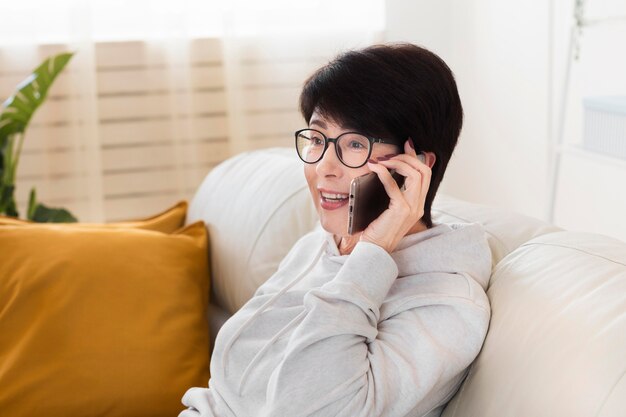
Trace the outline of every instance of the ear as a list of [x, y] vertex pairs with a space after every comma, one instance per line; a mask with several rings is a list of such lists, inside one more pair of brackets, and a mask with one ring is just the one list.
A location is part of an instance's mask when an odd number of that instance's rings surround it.
[[422, 155], [424, 155], [424, 161], [422, 161], [432, 169], [436, 160], [436, 155], [432, 152], [422, 152]]

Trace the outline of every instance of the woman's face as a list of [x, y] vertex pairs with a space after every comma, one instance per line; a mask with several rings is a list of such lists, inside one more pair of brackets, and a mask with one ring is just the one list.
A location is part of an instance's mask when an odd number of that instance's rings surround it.
[[[349, 213], [348, 198], [352, 179], [365, 174], [372, 172], [366, 164], [359, 168], [350, 168], [342, 164], [337, 156], [334, 143], [330, 143], [321, 160], [314, 164], [304, 164], [304, 173], [323, 228], [337, 236], [347, 236]], [[352, 131], [338, 124], [331, 119], [326, 119], [314, 111], [308, 127], [321, 131], [329, 138], [335, 138], [347, 131]], [[392, 144], [374, 143], [370, 159], [375, 159], [386, 155], [400, 153], [400, 147]], [[339, 194], [340, 199], [329, 200], [325, 197], [338, 197]]]

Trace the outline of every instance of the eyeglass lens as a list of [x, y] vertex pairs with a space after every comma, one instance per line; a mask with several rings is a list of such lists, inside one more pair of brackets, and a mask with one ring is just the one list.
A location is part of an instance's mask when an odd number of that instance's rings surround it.
[[[350, 167], [357, 167], [364, 164], [367, 160], [369, 154], [370, 142], [368, 138], [362, 135], [354, 133], [346, 133], [339, 136], [336, 145], [336, 151], [339, 158], [344, 164]], [[304, 130], [297, 135], [297, 150], [301, 158], [305, 161], [310, 163], [314, 163], [320, 160], [323, 156], [326, 139], [321, 133], [314, 130]]]

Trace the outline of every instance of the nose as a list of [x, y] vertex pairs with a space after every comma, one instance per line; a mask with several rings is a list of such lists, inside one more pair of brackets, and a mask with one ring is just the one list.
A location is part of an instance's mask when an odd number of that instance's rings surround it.
[[341, 174], [343, 165], [339, 159], [336, 152], [335, 143], [329, 143], [328, 147], [322, 158], [316, 165], [316, 170], [319, 176], [334, 176], [339, 177]]

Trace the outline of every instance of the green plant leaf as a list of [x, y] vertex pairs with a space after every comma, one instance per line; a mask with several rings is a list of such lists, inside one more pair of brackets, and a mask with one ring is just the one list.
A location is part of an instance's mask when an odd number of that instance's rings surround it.
[[17, 87], [17, 91], [3, 103], [0, 118], [0, 149], [2, 149], [7, 137], [11, 134], [16, 133], [23, 133], [31, 118], [36, 109], [43, 103], [50, 87], [54, 80], [67, 64], [73, 55], [73, 53], [62, 53], [47, 59], [38, 67], [24, 80]]
[[34, 217], [36, 206], [36, 192], [34, 187], [30, 190], [29, 199], [27, 211], [27, 217], [30, 221]]
[[77, 222], [77, 219], [70, 212], [65, 209], [61, 208], [53, 208], [47, 207], [40, 203], [36, 203], [35, 207], [33, 211], [33, 217], [28, 219], [36, 222], [47, 223], [66, 223]]
[[8, 137], [2, 138], [0, 136], [0, 183], [4, 181], [5, 175], [5, 164], [8, 165], [10, 164], [10, 161], [6, 161], [4, 160], [12, 157], [7, 148], [9, 142]]
[[0, 184], [0, 214], [4, 213], [5, 215], [13, 217], [19, 217], [13, 196], [15, 187], [11, 184]]
[[[16, 87], [16, 92], [4, 102], [0, 108], [0, 213], [4, 213], [10, 216], [18, 217], [14, 196], [15, 184], [15, 175], [22, 146], [23, 135], [36, 109], [45, 101], [49, 88], [58, 75], [62, 71], [74, 54], [70, 53], [62, 53], [49, 58], [40, 65]], [[27, 215], [30, 220], [45, 222], [74, 222], [78, 220], [65, 209], [49, 208], [37, 203], [34, 189], [32, 189], [30, 197]], [[16, 150], [13, 150], [14, 142], [10, 137], [16, 134], [20, 134]]]
[[4, 138], [0, 137], [0, 179], [3, 178], [4, 172], [4, 151], [6, 140], [6, 138]]

